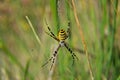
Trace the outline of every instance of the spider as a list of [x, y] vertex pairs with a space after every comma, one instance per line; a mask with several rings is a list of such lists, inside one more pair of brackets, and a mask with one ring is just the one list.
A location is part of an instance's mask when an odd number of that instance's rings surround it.
[[54, 39], [59, 42], [59, 44], [55, 51], [53, 53], [52, 57], [50, 57], [48, 61], [44, 64], [43, 63], [42, 67], [49, 63], [51, 60], [52, 62], [50, 69], [51, 70], [55, 62], [55, 61], [59, 48], [65, 46], [63, 47], [67, 47], [66, 48], [71, 54], [73, 61], [73, 65], [74, 63], [75, 58], [78, 59], [77, 57], [73, 52], [68, 46], [66, 42], [64, 41], [69, 37], [70, 33], [70, 22], [68, 22], [68, 26], [67, 33], [65, 30], [61, 29], [58, 34], [58, 36], [57, 38], [51, 30], [49, 26], [46, 21], [45, 21], [48, 29], [50, 33], [46, 32], [47, 36], [48, 35]]

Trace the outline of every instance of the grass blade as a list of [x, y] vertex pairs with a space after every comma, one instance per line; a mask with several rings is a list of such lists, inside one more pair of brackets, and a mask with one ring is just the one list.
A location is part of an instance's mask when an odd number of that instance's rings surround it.
[[38, 36], [34, 29], [34, 28], [29, 18], [27, 17], [29, 16], [25, 16], [25, 17], [27, 20], [34, 34], [37, 41], [38, 41], [39, 45], [41, 45], [41, 41]]
[[25, 80], [27, 80], [27, 77], [29, 69], [30, 64], [30, 60], [28, 60], [25, 68], [24, 79]]

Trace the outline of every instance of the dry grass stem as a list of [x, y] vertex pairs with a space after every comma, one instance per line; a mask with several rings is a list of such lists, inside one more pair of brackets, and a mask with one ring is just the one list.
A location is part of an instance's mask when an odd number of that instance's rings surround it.
[[74, 13], [75, 21], [76, 19], [77, 26], [79, 29], [80, 37], [81, 37], [84, 48], [87, 59], [89, 69], [91, 78], [91, 80], [94, 80], [94, 78], [91, 66], [88, 52], [87, 51], [86, 43], [85, 42], [83, 34], [82, 29], [79, 22], [77, 15], [77, 13], [75, 5], [74, 0], [72, 0], [72, 4]]

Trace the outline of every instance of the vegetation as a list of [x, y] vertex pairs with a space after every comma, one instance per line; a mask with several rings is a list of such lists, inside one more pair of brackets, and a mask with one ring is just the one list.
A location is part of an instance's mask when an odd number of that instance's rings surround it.
[[[119, 0], [74, 0], [18, 0], [1, 0], [0, 3], [0, 80], [93, 80], [92, 77], [95, 80], [120, 80], [120, 35], [119, 37], [120, 31], [120, 4]], [[50, 70], [51, 62], [42, 68], [41, 66], [51, 57], [54, 50], [58, 44], [55, 40], [48, 36], [45, 32], [48, 32], [47, 27], [44, 20], [46, 20], [53, 32], [57, 35], [59, 30], [62, 28], [67, 30], [68, 24], [67, 26], [69, 20], [71, 23], [71, 34], [66, 41], [80, 60], [75, 60], [74, 66], [72, 63], [72, 59], [71, 55], [64, 47], [59, 50], [55, 65], [51, 71]], [[78, 22], [77, 22], [75, 17], [75, 13], [77, 14]], [[75, 2], [75, 6], [73, 6], [73, 1]]]

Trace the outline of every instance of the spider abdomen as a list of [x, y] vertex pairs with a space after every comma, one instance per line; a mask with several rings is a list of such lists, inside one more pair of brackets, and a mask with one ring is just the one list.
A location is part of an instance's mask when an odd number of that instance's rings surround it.
[[60, 41], [64, 41], [67, 37], [67, 35], [65, 31], [65, 30], [62, 29], [59, 31], [58, 38]]

